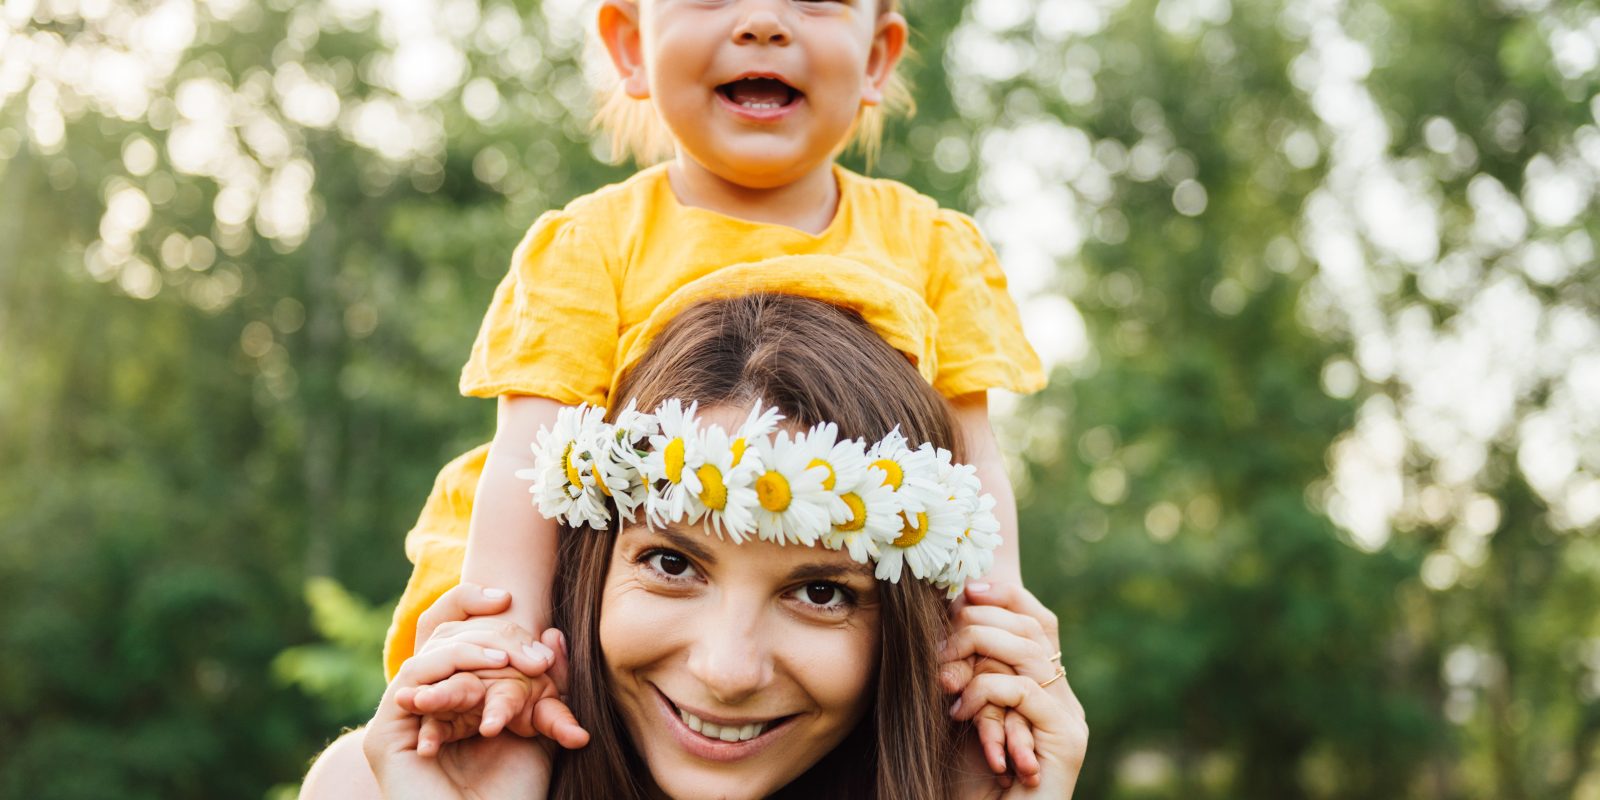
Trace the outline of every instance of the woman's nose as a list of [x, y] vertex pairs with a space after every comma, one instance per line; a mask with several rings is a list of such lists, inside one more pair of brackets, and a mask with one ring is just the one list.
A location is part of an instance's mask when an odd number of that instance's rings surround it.
[[734, 42], [740, 44], [764, 44], [787, 45], [791, 39], [791, 33], [778, 12], [766, 2], [750, 4], [756, 6], [750, 9], [735, 28], [733, 34]]
[[688, 662], [689, 672], [706, 687], [709, 694], [720, 703], [737, 705], [770, 683], [772, 674], [772, 661], [770, 651], [753, 624], [736, 624], [723, 620], [713, 620], [703, 627], [703, 633], [691, 650]]

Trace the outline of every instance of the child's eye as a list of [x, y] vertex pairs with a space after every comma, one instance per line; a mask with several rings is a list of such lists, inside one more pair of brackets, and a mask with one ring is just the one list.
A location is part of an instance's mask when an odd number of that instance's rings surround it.
[[654, 549], [646, 552], [641, 560], [650, 570], [667, 580], [687, 580], [694, 577], [694, 569], [688, 557], [675, 551], [663, 549]]
[[819, 581], [803, 585], [792, 591], [790, 596], [813, 608], [832, 613], [846, 611], [854, 605], [854, 596], [850, 591], [835, 583]]

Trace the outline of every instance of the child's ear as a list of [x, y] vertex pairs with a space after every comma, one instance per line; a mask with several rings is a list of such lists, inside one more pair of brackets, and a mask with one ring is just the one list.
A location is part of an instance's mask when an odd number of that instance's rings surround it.
[[604, 0], [598, 9], [597, 18], [598, 32], [620, 80], [623, 91], [629, 96], [636, 99], [644, 99], [649, 97], [648, 77], [645, 68], [638, 5], [628, 0]]
[[908, 33], [908, 26], [904, 17], [895, 11], [878, 15], [871, 52], [867, 63], [866, 84], [863, 89], [862, 102], [867, 105], [877, 105], [883, 102], [885, 88], [893, 74], [896, 66], [904, 54]]

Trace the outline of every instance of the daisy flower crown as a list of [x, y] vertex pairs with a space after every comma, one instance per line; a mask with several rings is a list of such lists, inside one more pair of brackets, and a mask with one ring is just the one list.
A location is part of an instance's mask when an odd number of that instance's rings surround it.
[[542, 515], [574, 527], [610, 528], [613, 507], [623, 521], [636, 522], [641, 511], [647, 524], [699, 524], [706, 532], [738, 542], [754, 539], [846, 551], [858, 563], [874, 565], [875, 578], [897, 583], [906, 571], [957, 596], [966, 582], [988, 571], [1000, 540], [993, 496], [983, 493], [973, 465], [953, 463], [951, 452], [925, 443], [913, 449], [897, 428], [878, 442], [840, 438], [836, 424], [826, 422], [794, 435], [778, 428], [779, 410], [756, 404], [742, 425], [730, 432], [696, 419], [697, 404], [669, 399], [648, 415], [630, 404], [612, 423], [605, 422], [605, 409], [587, 404], [560, 410], [553, 429], [541, 428], [533, 445], [535, 468], [518, 471], [517, 477], [532, 481], [533, 502]]

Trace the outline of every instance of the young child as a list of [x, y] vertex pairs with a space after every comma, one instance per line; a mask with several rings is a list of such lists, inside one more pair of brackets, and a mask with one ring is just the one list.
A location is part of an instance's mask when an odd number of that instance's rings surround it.
[[[917, 292], [937, 319], [935, 387], [953, 403], [981, 484], [996, 497], [1003, 538], [989, 582], [1020, 582], [1015, 502], [987, 416], [986, 389], [1036, 392], [1046, 382], [1039, 361], [1026, 341], [995, 256], [970, 219], [896, 182], [866, 178], [837, 167], [834, 159], [852, 139], [870, 149], [876, 144], [885, 108], [908, 96], [894, 74], [909, 33], [892, 0], [637, 0], [604, 0], [597, 14], [598, 33], [619, 80], [599, 115], [620, 153], [630, 151], [641, 162], [667, 160], [539, 218], [527, 234], [495, 295], [461, 379], [464, 395], [499, 398], [494, 441], [446, 466], [406, 547], [417, 569], [402, 599], [385, 649], [390, 675], [414, 651], [419, 613], [458, 580], [509, 591], [513, 601], [505, 617], [534, 632], [548, 626], [557, 527], [537, 513], [517, 472], [531, 466], [530, 443], [564, 406], [605, 403], [619, 368], [619, 346], [673, 290], [728, 266], [786, 255], [844, 255]], [[484, 710], [486, 728], [504, 724], [502, 711]], [[995, 714], [984, 740], [1000, 737], [1001, 715]], [[989, 748], [991, 766], [1004, 770], [1003, 750]]]

